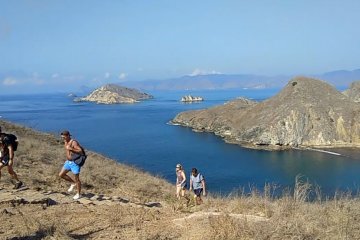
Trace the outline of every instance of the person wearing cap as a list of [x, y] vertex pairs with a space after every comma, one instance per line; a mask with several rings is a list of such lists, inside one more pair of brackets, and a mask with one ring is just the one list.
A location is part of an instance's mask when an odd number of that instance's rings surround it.
[[186, 176], [183, 168], [181, 164], [177, 164], [176, 167], [176, 177], [177, 175], [176, 182], [176, 195], [179, 200], [182, 198], [180, 197], [185, 197], [185, 193], [187, 185], [186, 182]]
[[202, 203], [201, 194], [206, 195], [206, 188], [205, 179], [201, 173], [200, 174], [196, 168], [192, 168], [192, 172], [190, 176], [190, 186], [189, 191], [191, 191], [193, 189], [195, 195], [194, 196], [196, 205], [198, 205]]
[[14, 151], [12, 145], [7, 143], [5, 136], [1, 131], [1, 126], [0, 129], [0, 179], [1, 177], [1, 170], [6, 166], [7, 166], [8, 172], [16, 182], [14, 188], [14, 189], [18, 189], [24, 184], [19, 180], [17, 175], [13, 169], [14, 157]]
[[[67, 181], [71, 183], [71, 184], [68, 190], [69, 193], [73, 191], [76, 186], [77, 191], [76, 195], [72, 198], [75, 200], [79, 199], [81, 196], [81, 184], [79, 174], [80, 176], [80, 171], [81, 167], [75, 163], [76, 162], [70, 160], [72, 160], [72, 155], [75, 154], [80, 154], [84, 151], [83, 150], [79, 143], [75, 140], [71, 138], [71, 135], [69, 131], [65, 130], [66, 131], [61, 132], [61, 136], [64, 141], [64, 146], [66, 153], [66, 160], [61, 171], [60, 170], [59, 176]], [[74, 174], [74, 179], [72, 178], [67, 174], [70, 170]]]

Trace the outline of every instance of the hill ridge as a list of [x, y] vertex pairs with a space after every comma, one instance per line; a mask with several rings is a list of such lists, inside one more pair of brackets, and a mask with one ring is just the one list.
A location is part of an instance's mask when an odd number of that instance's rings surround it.
[[253, 103], [245, 106], [237, 100], [222, 106], [216, 106], [208, 109], [184, 112], [180, 113], [173, 119], [172, 123], [190, 127], [197, 131], [209, 131], [221, 136], [227, 141], [248, 147], [269, 149], [285, 149], [291, 147], [341, 147], [345, 146], [352, 147], [360, 147], [360, 106], [325, 82], [317, 79], [304, 77], [297, 77], [290, 80], [286, 86], [276, 95], [262, 102]]

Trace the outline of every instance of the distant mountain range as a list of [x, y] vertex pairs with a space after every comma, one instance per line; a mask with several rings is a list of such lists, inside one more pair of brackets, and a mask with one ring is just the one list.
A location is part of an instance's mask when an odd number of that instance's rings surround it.
[[[290, 75], [268, 76], [245, 74], [210, 74], [208, 75], [184, 76], [177, 78], [162, 80], [150, 80], [126, 82], [118, 83], [124, 86], [147, 90], [195, 90], [228, 89], [238, 89], [243, 88], [254, 89], [277, 88], [284, 87], [289, 80], [294, 77]], [[304, 76], [317, 78], [328, 82], [338, 88], [348, 88], [353, 81], [360, 80], [360, 68], [352, 71], [342, 70], [329, 72], [319, 75], [302, 75]]]
[[[25, 93], [62, 92], [74, 92], [84, 94], [88, 94], [94, 89], [107, 83], [114, 83], [123, 86], [137, 89], [145, 91], [154, 90], [198, 90], [227, 89], [252, 89], [281, 88], [285, 86], [287, 82], [295, 76], [291, 75], [285, 75], [271, 76], [248, 74], [217, 74], [187, 75], [180, 77], [160, 80], [158, 79], [150, 79], [139, 81], [126, 81], [119, 82], [119, 78], [115, 75], [106, 78], [92, 75], [75, 75], [45, 74], [31, 73], [23, 71], [9, 71], [7, 72], [0, 72], [0, 84], [3, 90], [0, 94]], [[346, 70], [339, 70], [316, 75], [305, 74], [301, 76], [316, 78], [326, 81], [340, 90], [348, 89], [352, 81], [360, 80], [360, 69], [350, 71]]]
[[342, 70], [328, 72], [318, 76], [312, 76], [323, 80], [324, 80], [333, 85], [337, 87], [341, 87], [348, 88], [353, 81], [357, 81], [360, 80], [360, 69], [357, 69], [352, 71]]

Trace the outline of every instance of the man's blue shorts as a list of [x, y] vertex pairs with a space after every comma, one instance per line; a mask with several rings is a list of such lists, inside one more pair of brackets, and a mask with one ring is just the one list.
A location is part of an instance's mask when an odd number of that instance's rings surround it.
[[74, 162], [72, 161], [66, 160], [66, 162], [64, 164], [63, 169], [70, 171], [74, 174], [75, 174], [75, 175], [80, 173], [80, 171], [81, 167]]

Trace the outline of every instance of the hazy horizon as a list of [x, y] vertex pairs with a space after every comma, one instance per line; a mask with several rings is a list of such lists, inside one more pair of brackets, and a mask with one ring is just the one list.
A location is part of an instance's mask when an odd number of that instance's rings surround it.
[[29, 0], [13, 1], [0, 0], [0, 85], [3, 93], [67, 91], [85, 86], [92, 87], [111, 82], [139, 81], [150, 79], [170, 79], [188, 75], [193, 76], [205, 74], [248, 74], [264, 76], [273, 76], [316, 75], [338, 70], [352, 70], [360, 68], [360, 49], [358, 45], [360, 38], [360, 31], [357, 25], [357, 16], [360, 9], [360, 2], [354, 0], [340, 1], [259, 1], [155, 1], [98, 1], [94, 0], [62, 1]]

